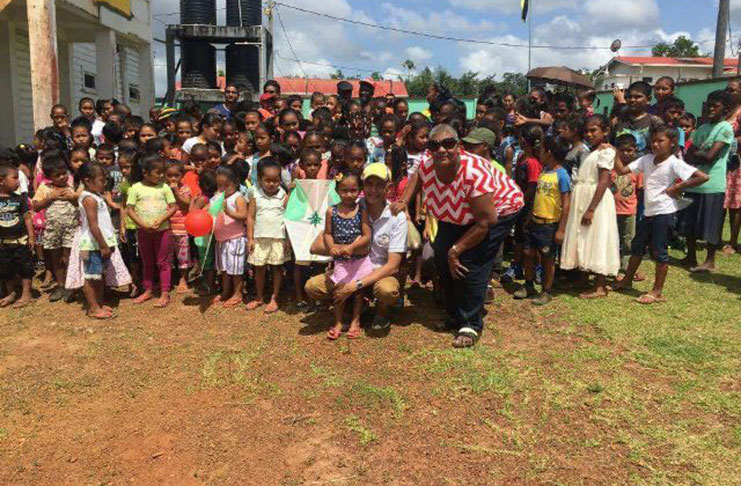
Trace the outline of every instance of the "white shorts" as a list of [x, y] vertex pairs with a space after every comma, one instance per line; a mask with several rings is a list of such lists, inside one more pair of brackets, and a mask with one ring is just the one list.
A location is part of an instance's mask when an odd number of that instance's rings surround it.
[[217, 242], [215, 248], [215, 265], [217, 272], [223, 272], [229, 275], [236, 276], [240, 276], [245, 273], [247, 252], [247, 241], [246, 237], [238, 237], [222, 242]]
[[290, 258], [290, 254], [286, 249], [286, 244], [287, 240], [283, 239], [263, 238], [256, 238], [254, 251], [249, 256], [249, 263], [254, 266], [275, 265], [281, 265]]

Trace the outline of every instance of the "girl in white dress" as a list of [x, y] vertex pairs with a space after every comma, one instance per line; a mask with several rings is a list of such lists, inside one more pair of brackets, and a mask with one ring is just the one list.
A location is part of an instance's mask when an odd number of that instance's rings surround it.
[[560, 265], [562, 269], [577, 269], [595, 274], [595, 289], [581, 294], [580, 298], [592, 299], [607, 296], [606, 276], [616, 276], [620, 267], [619, 240], [615, 203], [611, 194], [606, 194], [611, 183], [611, 172], [614, 166], [616, 152], [612, 147], [600, 148], [607, 142], [609, 130], [607, 119], [599, 114], [588, 119], [585, 129], [585, 139], [592, 149], [582, 164], [574, 181], [571, 206], [561, 253]]

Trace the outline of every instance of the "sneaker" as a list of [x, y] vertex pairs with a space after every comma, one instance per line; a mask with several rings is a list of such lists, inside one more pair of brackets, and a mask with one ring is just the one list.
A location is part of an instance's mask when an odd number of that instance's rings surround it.
[[371, 329], [375, 331], [380, 331], [385, 330], [390, 328], [391, 323], [389, 317], [382, 316], [378, 314], [374, 316], [371, 326]]
[[70, 303], [74, 301], [75, 299], [75, 294], [73, 290], [68, 289], [64, 289], [63, 291], [62, 298], [61, 300], [65, 303]]
[[542, 266], [541, 265], [537, 265], [535, 271], [535, 282], [540, 285], [542, 285], [544, 276], [544, 271]]
[[549, 292], [545, 291], [541, 291], [537, 296], [532, 302], [535, 305], [541, 306], [546, 305], [551, 302], [552, 298], [552, 296]]
[[57, 286], [51, 293], [49, 297], [49, 301], [52, 302], [57, 302], [61, 300], [66, 296], [65, 292], [65, 288]]
[[505, 273], [501, 275], [500, 280], [501, 283], [509, 283], [515, 280], [516, 275], [516, 271], [515, 269], [516, 265], [511, 265]]
[[513, 295], [514, 299], [519, 300], [530, 298], [536, 295], [537, 293], [535, 290], [534, 286], [526, 284], [526, 285], [518, 289]]

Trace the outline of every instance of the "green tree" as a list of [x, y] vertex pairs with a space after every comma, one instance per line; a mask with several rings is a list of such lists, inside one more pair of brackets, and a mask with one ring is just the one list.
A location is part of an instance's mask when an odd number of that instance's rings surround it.
[[523, 96], [527, 93], [528, 87], [528, 81], [524, 73], [518, 73], [508, 72], [503, 75], [502, 80], [498, 85], [500, 93], [511, 93], [518, 97]]
[[373, 79], [375, 81], [379, 81], [383, 79], [382, 73], [375, 71], [371, 73], [371, 79]]
[[407, 89], [411, 97], [420, 97], [424, 98], [426, 95], [430, 84], [434, 82], [433, 74], [429, 67], [426, 67], [416, 75], [410, 78], [407, 83]]
[[330, 78], [336, 80], [340, 80], [345, 79], [345, 76], [341, 69], [336, 69], [338, 70], [334, 73], [330, 75]]
[[443, 67], [438, 67], [433, 70], [426, 66], [422, 71], [406, 80], [407, 90], [411, 97], [426, 97], [429, 86], [433, 83], [447, 87], [455, 97], [476, 97], [485, 91], [492, 91], [499, 94], [512, 93], [519, 97], [527, 93], [527, 80], [524, 74], [518, 73], [505, 73], [499, 81], [493, 74], [483, 78], [479, 78], [479, 73], [471, 71], [463, 73], [460, 77], [456, 77]]
[[670, 44], [663, 42], [656, 44], [652, 49], [652, 55], [656, 57], [697, 57], [701, 56], [699, 46], [692, 40], [684, 36], [680, 36]]

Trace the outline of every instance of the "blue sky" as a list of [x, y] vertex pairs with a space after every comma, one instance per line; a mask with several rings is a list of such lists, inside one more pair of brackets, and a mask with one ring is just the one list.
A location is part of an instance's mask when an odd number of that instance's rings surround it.
[[[277, 6], [297, 58], [320, 64], [332, 64], [376, 71], [395, 79], [404, 72], [401, 63], [406, 59], [412, 59], [418, 68], [442, 66], [457, 74], [471, 70], [484, 75], [527, 71], [527, 49], [462, 43], [417, 37], [343, 23]], [[682, 34], [699, 42], [703, 52], [712, 52], [717, 0], [532, 0], [534, 42], [543, 45], [609, 46], [613, 39], [620, 38], [625, 46], [651, 45], [659, 41], [670, 41]], [[527, 26], [519, 20], [519, 0], [283, 0], [283, 3], [354, 20], [456, 37], [527, 45]], [[609, 50], [578, 50], [538, 49], [533, 52], [533, 67], [547, 65], [565, 65], [575, 68], [595, 68], [605, 63], [612, 55]], [[280, 58], [295, 58], [276, 17], [274, 34], [277, 56], [275, 74], [321, 77], [328, 77], [336, 68], [307, 63], [301, 64]], [[734, 47], [727, 49], [727, 56], [736, 56], [741, 30], [741, 0], [733, 0], [731, 13]], [[178, 10], [179, 0], [152, 1], [153, 15], [165, 22], [177, 23], [178, 17], [160, 15]], [[164, 91], [164, 47], [157, 45], [155, 66], [158, 95]], [[154, 21], [155, 35], [164, 39], [164, 26], [160, 21]], [[367, 77], [371, 72], [343, 69], [345, 75]], [[623, 49], [621, 55], [648, 55], [650, 51]], [[217, 5], [221, 8], [226, 1], [218, 0]]]

